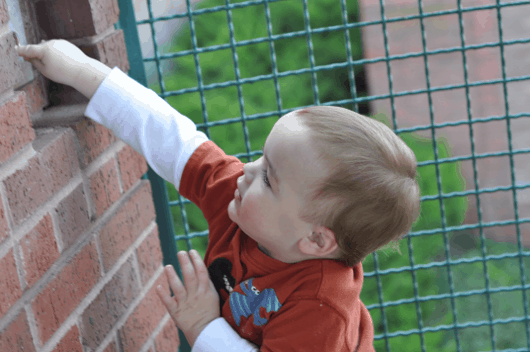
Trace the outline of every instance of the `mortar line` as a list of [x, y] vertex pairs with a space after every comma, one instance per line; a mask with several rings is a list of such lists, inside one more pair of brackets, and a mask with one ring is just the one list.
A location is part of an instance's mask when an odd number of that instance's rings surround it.
[[28, 161], [33, 157], [38, 154], [33, 148], [31, 142], [24, 146], [7, 160], [0, 166], [0, 180], [4, 181], [3, 180], [11, 175], [17, 171], [22, 170], [26, 166]]
[[30, 332], [34, 346], [35, 346], [36, 350], [38, 350], [38, 348], [42, 347], [42, 342], [40, 339], [38, 332], [37, 324], [33, 310], [31, 307], [31, 303], [29, 301], [28, 303], [24, 305], [23, 309], [26, 313], [26, 315]]
[[117, 153], [116, 154], [114, 158], [117, 171], [117, 176], [120, 193], [122, 193], [124, 190], [123, 182], [122, 177], [123, 173], [122, 175], [121, 169], [118, 158]]

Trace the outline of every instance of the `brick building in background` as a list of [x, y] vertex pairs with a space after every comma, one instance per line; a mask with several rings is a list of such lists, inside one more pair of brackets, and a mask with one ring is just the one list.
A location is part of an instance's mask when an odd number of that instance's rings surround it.
[[[32, 71], [31, 64], [19, 59], [15, 51], [15, 35], [10, 29], [10, 0], [0, 0], [0, 291], [0, 351], [128, 351], [177, 351], [178, 332], [155, 292], [156, 285], [161, 284], [168, 289], [163, 273], [162, 260], [150, 183], [140, 177], [148, 170], [145, 160], [108, 130], [82, 116], [87, 102], [86, 98], [69, 87], [50, 83], [36, 70]], [[27, 43], [37, 43], [44, 39], [64, 38], [79, 46], [84, 52], [108, 65], [128, 73], [129, 65], [122, 31], [113, 29], [119, 17], [117, 0], [36, 1], [14, 0], [18, 5]]]
[[[463, 12], [465, 46], [498, 43], [500, 39], [496, 8]], [[462, 47], [458, 13], [448, 15], [424, 18], [427, 51]], [[431, 88], [465, 84], [462, 50], [453, 52], [429, 55], [427, 60]], [[474, 50], [466, 50], [468, 83], [502, 79], [501, 49], [498, 45]], [[390, 56], [423, 52], [420, 18], [411, 20], [387, 23], [386, 28]], [[472, 119], [482, 119], [494, 116], [504, 117], [506, 114], [503, 83], [470, 87], [469, 92]], [[423, 56], [390, 61], [393, 93], [427, 89], [427, 82]], [[435, 124], [468, 120], [466, 88], [437, 91], [431, 94]], [[475, 155], [509, 151], [507, 125], [506, 120], [472, 123]], [[426, 93], [393, 98], [398, 128], [430, 125], [429, 101]], [[478, 185], [480, 189], [512, 185], [509, 156], [477, 158]], [[480, 194], [482, 222], [515, 220], [514, 203], [511, 190]], [[503, 42], [530, 38], [530, 5], [501, 7]], [[507, 78], [529, 75], [530, 43], [504, 45], [504, 55]], [[469, 125], [436, 128], [436, 137], [443, 137], [449, 142], [453, 156], [471, 156], [471, 142]], [[523, 81], [507, 83], [509, 111], [510, 116], [530, 112], [530, 81]], [[385, 58], [385, 51], [382, 24], [362, 27], [364, 59]], [[364, 65], [370, 96], [389, 94], [389, 82], [386, 61]], [[418, 0], [384, 0], [385, 19], [419, 15]], [[510, 119], [513, 150], [530, 148], [530, 120], [526, 117]], [[513, 157], [517, 185], [530, 183], [530, 154], [520, 154]], [[485, 236], [498, 241], [517, 243], [515, 225], [483, 228]], [[359, 0], [361, 21], [381, 21], [380, 0]], [[423, 0], [423, 13], [458, 9], [457, 0]], [[518, 190], [517, 195], [519, 218], [530, 218], [530, 190]], [[392, 114], [390, 98], [371, 101], [371, 114], [383, 113], [391, 120]], [[462, 171], [467, 190], [475, 190], [472, 160], [462, 161]], [[478, 220], [476, 196], [470, 194], [465, 223], [476, 224]], [[462, 0], [462, 8], [496, 5], [496, 0]], [[530, 229], [526, 223], [520, 226], [524, 247], [530, 247]], [[424, 136], [432, 138], [431, 130], [420, 132]]]

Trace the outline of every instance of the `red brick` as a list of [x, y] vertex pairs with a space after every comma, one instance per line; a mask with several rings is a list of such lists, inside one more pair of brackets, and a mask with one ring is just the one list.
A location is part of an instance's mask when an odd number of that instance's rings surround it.
[[19, 244], [21, 248], [23, 260], [22, 260], [28, 288], [34, 285], [37, 280], [44, 274], [59, 257], [60, 255], [54, 234], [53, 226], [51, 217], [48, 213], [42, 219], [24, 238], [20, 240]]
[[34, 73], [34, 80], [20, 89], [20, 91], [26, 93], [26, 99], [28, 111], [30, 116], [34, 115], [36, 113], [49, 103], [46, 90], [44, 87], [44, 79], [42, 75]]
[[37, 138], [33, 143], [33, 147], [38, 153], [27, 162], [25, 167], [6, 178], [4, 184], [15, 227], [19, 224], [36, 209], [50, 198], [53, 194], [66, 185], [73, 176], [79, 169], [74, 147], [72, 131], [67, 130], [36, 134]]
[[107, 284], [100, 293], [83, 313], [80, 319], [80, 328], [83, 339], [83, 345], [94, 350], [101, 344], [102, 340], [106, 337], [117, 321], [123, 314], [137, 295], [139, 291], [139, 284], [136, 277], [132, 263], [132, 255], [127, 262], [120, 269]]
[[90, 176], [90, 182], [92, 194], [96, 209], [96, 214], [98, 217], [114, 203], [120, 196], [119, 182], [118, 181], [116, 166], [116, 162], [114, 158], [112, 158], [104, 165]]
[[34, 140], [35, 136], [31, 123], [27, 106], [27, 100], [24, 92], [16, 92], [12, 98], [0, 106], [0, 134], [3, 138], [0, 138], [0, 163], [3, 163], [19, 150]]
[[0, 25], [4, 25], [4, 24], [8, 23], [8, 22], [10, 18], [7, 5], [6, 0], [0, 0]]
[[89, 291], [90, 291], [100, 278], [100, 268], [97, 251], [93, 240], [91, 243], [87, 244], [35, 298], [32, 302], [32, 308], [34, 312], [38, 333], [42, 343], [46, 343], [52, 335], [77, 306]]
[[15, 84], [23, 79], [22, 62], [19, 61], [19, 57], [15, 49], [16, 41], [14, 32], [9, 32], [3, 35], [0, 35], [0, 58], [2, 58], [0, 65], [0, 93], [5, 92], [7, 89], [12, 88]]
[[35, 347], [32, 338], [27, 319], [25, 310], [22, 310], [18, 317], [4, 330], [0, 334], [0, 351], [19, 352], [35, 352]]
[[0, 243], [4, 241], [9, 235], [9, 229], [7, 220], [3, 204], [3, 203], [0, 199]]
[[0, 295], [0, 316], [3, 316], [20, 297], [21, 297], [22, 293], [21, 287], [17, 273], [15, 259], [13, 253], [13, 249], [10, 249], [8, 253], [0, 260], [0, 281], [0, 287], [2, 287]]
[[83, 184], [81, 184], [75, 189], [69, 195], [62, 200], [55, 210], [57, 215], [58, 223], [61, 232], [61, 236], [64, 248], [63, 251], [72, 245], [82, 234], [86, 230], [90, 223], [88, 211]]
[[140, 284], [137, 279], [134, 269], [134, 257], [131, 256], [128, 260], [113, 277], [111, 281], [105, 286], [106, 296], [109, 308], [108, 308], [114, 318], [120, 318], [122, 315], [129, 307], [134, 298], [139, 294]]
[[80, 0], [73, 2], [66, 0], [58, 0], [53, 2], [45, 1], [36, 2], [35, 9], [37, 16], [37, 20], [42, 31], [50, 38], [63, 38], [67, 39], [72, 38], [88, 37], [103, 33], [114, 25], [119, 20], [119, 8], [117, 4], [117, 0], [104, 1], [90, 0]]
[[114, 25], [119, 19], [119, 15], [120, 11], [117, 0], [110, 0], [108, 1], [93, 1], [91, 4], [93, 12], [94, 24], [96, 29], [96, 33], [103, 33], [111, 27], [114, 27]]
[[161, 275], [134, 311], [129, 317], [126, 322], [119, 330], [119, 335], [122, 345], [124, 351], [131, 352], [135, 352], [140, 349], [156, 327], [166, 312], [165, 307], [159, 298], [156, 292], [156, 287], [160, 285], [169, 292], [169, 287], [164, 275]]
[[42, 164], [49, 173], [50, 185], [50, 192], [55, 193], [68, 183], [73, 176], [79, 171], [79, 162], [75, 150], [74, 135], [72, 129], [66, 129], [52, 132], [36, 133], [39, 140], [34, 142], [33, 146], [39, 153], [39, 158]]
[[155, 347], [157, 352], [162, 351], [177, 351], [180, 344], [178, 330], [175, 325], [172, 319], [169, 319], [165, 325], [162, 330], [157, 336], [155, 340]]
[[158, 230], [156, 226], [153, 230], [137, 249], [137, 255], [140, 268], [140, 271], [143, 283], [146, 284], [155, 272], [163, 263], [163, 256], [159, 239], [158, 234]]
[[125, 43], [124, 34], [122, 30], [115, 30], [109, 35], [92, 45], [88, 46], [80, 46], [80, 49], [89, 56], [103, 63], [112, 68], [116, 66], [120, 68], [123, 72], [128, 72], [130, 68], [130, 65], [128, 60], [127, 51]]
[[39, 27], [47, 38], [62, 38], [66, 39], [82, 37], [88, 37], [96, 35], [94, 24], [94, 14], [91, 7], [91, 1], [87, 0], [80, 0], [73, 2], [66, 0], [58, 0], [56, 1], [39, 1], [35, 3], [35, 12], [37, 16], [37, 20]]
[[121, 207], [110, 221], [104, 226], [100, 232], [100, 238], [102, 251], [103, 263], [105, 270], [108, 270], [116, 261], [131, 245], [138, 236], [148, 225], [155, 217], [154, 207], [149, 180], [142, 180], [142, 184], [125, 204]]
[[81, 163], [81, 167], [84, 168], [89, 164], [115, 141], [116, 141], [116, 138], [110, 130], [101, 125], [86, 118], [84, 119], [73, 126], [72, 126], [77, 135], [83, 155], [80, 156]]
[[67, 334], [63, 337], [59, 343], [53, 350], [53, 352], [83, 352], [83, 349], [80, 340], [78, 327], [75, 325], [73, 325]]
[[15, 172], [4, 180], [4, 184], [6, 191], [6, 195], [10, 208], [15, 227], [19, 224], [37, 208], [49, 198], [52, 194], [49, 188], [48, 182], [47, 171], [42, 165], [38, 157], [38, 155], [29, 160], [24, 168]]
[[124, 191], [125, 192], [139, 179], [147, 172], [147, 164], [143, 156], [135, 151], [133, 148], [127, 145], [118, 152], [118, 160], [119, 168], [122, 180]]

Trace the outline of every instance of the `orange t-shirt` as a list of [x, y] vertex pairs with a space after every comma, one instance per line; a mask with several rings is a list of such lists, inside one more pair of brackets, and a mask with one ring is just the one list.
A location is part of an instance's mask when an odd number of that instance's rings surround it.
[[367, 309], [359, 297], [363, 281], [363, 271], [361, 262], [352, 268], [336, 260], [322, 259], [308, 260], [292, 264], [284, 263], [268, 256], [259, 249], [256, 242], [245, 234], [228, 216], [227, 209], [229, 202], [233, 199], [237, 178], [243, 174], [243, 163], [235, 157], [226, 155], [214, 142], [208, 141], [201, 144], [190, 157], [184, 169], [179, 188], [180, 194], [196, 204], [202, 211], [209, 225], [209, 242], [205, 258], [205, 262], [220, 298], [222, 316], [241, 337], [259, 346], [262, 351], [326, 351], [331, 352], [374, 351], [373, 344], [374, 333], [372, 320]]

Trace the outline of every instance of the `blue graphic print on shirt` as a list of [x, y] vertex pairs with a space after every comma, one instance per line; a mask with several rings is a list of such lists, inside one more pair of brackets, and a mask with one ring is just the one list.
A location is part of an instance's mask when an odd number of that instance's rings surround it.
[[229, 299], [231, 311], [237, 326], [240, 326], [241, 316], [247, 318], [252, 314], [254, 318], [253, 323], [258, 327], [267, 323], [267, 318], [260, 317], [260, 308], [264, 307], [267, 313], [272, 311], [277, 312], [282, 306], [279, 301], [273, 288], [264, 289], [261, 293], [252, 283], [254, 279], [250, 279], [241, 283], [240, 286], [244, 294], [241, 294], [237, 292], [232, 292]]

